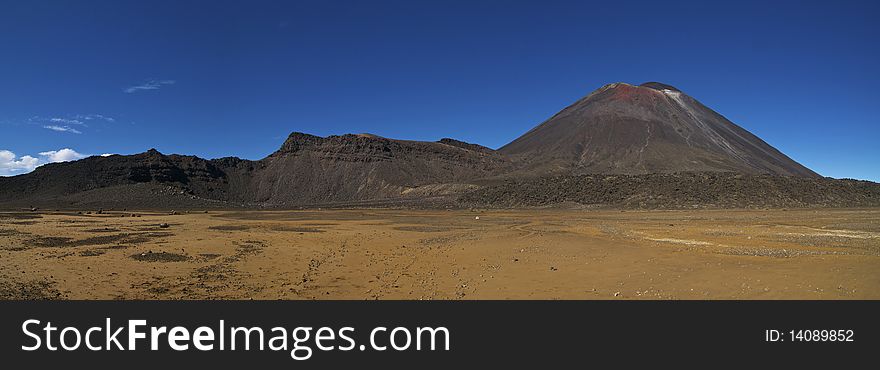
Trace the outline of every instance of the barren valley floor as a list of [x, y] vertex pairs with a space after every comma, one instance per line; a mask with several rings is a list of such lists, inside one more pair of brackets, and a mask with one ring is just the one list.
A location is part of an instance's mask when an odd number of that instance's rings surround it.
[[556, 299], [880, 299], [880, 209], [803, 209], [799, 210], [704, 210], [682, 211], [541, 210], [481, 211], [343, 210], [277, 211], [217, 211], [171, 215], [167, 212], [116, 212], [81, 214], [74, 212], [0, 212], [0, 299]]

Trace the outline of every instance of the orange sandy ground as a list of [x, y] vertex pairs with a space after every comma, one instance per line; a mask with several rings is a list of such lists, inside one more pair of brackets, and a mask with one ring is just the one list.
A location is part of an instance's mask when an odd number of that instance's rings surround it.
[[95, 214], [57, 213], [0, 213], [0, 299], [62, 298], [67, 299], [880, 299], [880, 209], [813, 210], [605, 211], [563, 210], [458, 211], [360, 210], [270, 211], [190, 213], [174, 215], [152, 212]]

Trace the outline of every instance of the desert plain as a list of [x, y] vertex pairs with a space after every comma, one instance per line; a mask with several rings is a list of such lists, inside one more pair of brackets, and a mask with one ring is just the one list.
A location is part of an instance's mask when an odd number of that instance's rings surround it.
[[368, 209], [277, 211], [110, 211], [0, 212], [0, 299], [342, 299], [363, 300], [386, 299], [425, 300], [488, 299], [735, 299], [880, 299], [880, 208], [857, 209], [695, 210], [419, 210]]

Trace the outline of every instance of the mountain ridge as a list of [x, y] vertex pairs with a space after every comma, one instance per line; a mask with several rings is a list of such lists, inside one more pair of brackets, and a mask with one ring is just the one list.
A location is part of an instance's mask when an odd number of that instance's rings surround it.
[[[510, 183], [522, 185], [526, 199], [541, 186], [550, 189], [551, 185], [526, 179], [602, 174], [636, 176], [627, 180], [663, 189], [662, 184], [651, 185], [650, 181], [665, 181], [671, 178], [652, 175], [684, 173], [728, 173], [734, 175], [764, 175], [819, 180], [820, 176], [671, 85], [650, 81], [637, 86], [619, 82], [605, 85], [579, 99], [498, 150], [449, 138], [432, 141], [391, 139], [372, 134], [352, 134], [321, 136], [293, 131], [276, 151], [257, 161], [230, 157], [205, 159], [194, 156], [163, 154], [154, 149], [138, 154], [87, 158], [72, 162], [47, 164], [28, 174], [0, 179], [0, 204], [82, 204], [113, 200], [112, 204], [125, 204], [127, 199], [139, 199], [132, 203], [166, 205], [176, 202], [195, 205], [263, 207], [292, 207], [308, 205], [433, 200], [441, 199], [448, 205], [463, 194], [494, 194], [491, 189], [512, 189]], [[805, 187], [798, 181], [765, 182], [776, 187], [791, 185], [817, 192], [824, 187]], [[710, 175], [711, 181], [740, 181], [736, 176]], [[829, 186], [844, 191], [864, 192], [860, 186]], [[594, 188], [581, 191], [600, 191], [597, 183], [579, 180], [582, 185]], [[171, 194], [176, 200], [152, 202], [154, 197], [165, 197]], [[830, 205], [835, 197], [811, 197]], [[690, 181], [687, 186], [702, 186], [699, 181]], [[846, 199], [871, 199], [858, 195]], [[568, 199], [554, 196], [547, 199]]]

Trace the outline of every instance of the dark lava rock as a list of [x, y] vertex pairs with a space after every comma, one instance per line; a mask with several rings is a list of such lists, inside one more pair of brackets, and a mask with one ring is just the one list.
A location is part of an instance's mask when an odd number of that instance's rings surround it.
[[148, 252], [135, 254], [130, 257], [136, 260], [146, 262], [178, 262], [185, 261], [190, 259], [190, 257], [185, 255], [173, 253], [161, 252], [154, 252], [150, 251]]
[[880, 206], [880, 184], [867, 181], [812, 178], [710, 172], [706, 173], [687, 173], [632, 175], [595, 175], [561, 176], [510, 180], [497, 185], [489, 186], [461, 196], [459, 200], [460, 207], [490, 207], [501, 208], [540, 207], [572, 203], [584, 206], [662, 209], [714, 208], [847, 207]]

